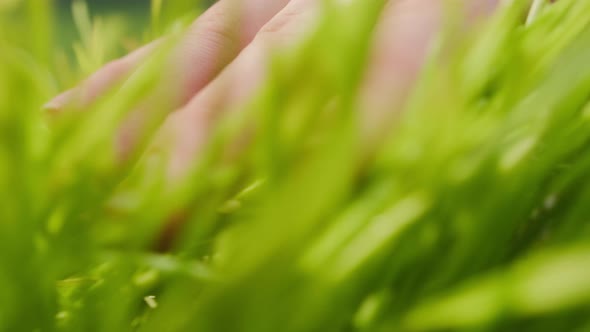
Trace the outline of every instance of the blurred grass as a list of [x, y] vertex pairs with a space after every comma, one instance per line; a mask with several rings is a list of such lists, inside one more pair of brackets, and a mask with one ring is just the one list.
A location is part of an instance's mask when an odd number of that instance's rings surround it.
[[[528, 4], [522, 1], [507, 2], [492, 18], [468, 32], [458, 31], [452, 21], [445, 29], [399, 122], [368, 158], [358, 129], [357, 89], [366, 61], [372, 32], [385, 1], [359, 0], [343, 7], [326, 0], [319, 29], [300, 46], [274, 55], [268, 80], [252, 100], [216, 126], [207, 150], [184, 180], [172, 184], [165, 179], [165, 156], [135, 151], [133, 159], [120, 163], [111, 142], [127, 112], [155, 91], [169, 52], [182, 35], [169, 28], [192, 1], [179, 1], [160, 22], [164, 27], [145, 27], [143, 36], [129, 14], [119, 14], [124, 20], [94, 19], [77, 3], [77, 38], [59, 31], [61, 13], [48, 2], [24, 1], [0, 6], [0, 266], [0, 331], [451, 331], [587, 331], [590, 327], [590, 193], [587, 184], [590, 167], [590, 18], [589, 0], [563, 0], [544, 6], [526, 23]], [[50, 123], [39, 108], [63, 85], [67, 87], [123, 50], [120, 41], [129, 36], [139, 42], [167, 34], [169, 40], [127, 81], [81, 112], [71, 112]], [[168, 253], [151, 250], [167, 219], [181, 214], [188, 222]], [[251, 143], [229, 164], [224, 150], [254, 122], [257, 128]], [[165, 95], [150, 105], [157, 125], [169, 111]], [[64, 54], [73, 50], [77, 64], [64, 63]], [[66, 44], [74, 37], [74, 46], [55, 47], [60, 39]], [[158, 128], [155, 124], [145, 132], [146, 139]]]
[[[106, 1], [87, 1], [89, 9], [93, 16], [108, 17], [115, 17], [126, 22], [126, 30], [124, 34], [127, 38], [131, 39], [135, 36], [141, 36], [149, 22], [150, 10], [149, 1]], [[72, 16], [72, 1], [64, 1], [66, 0], [55, 3], [57, 15], [56, 20], [60, 23], [56, 25], [59, 44], [65, 48], [69, 47], [73, 42], [79, 38], [78, 32], [74, 23]]]

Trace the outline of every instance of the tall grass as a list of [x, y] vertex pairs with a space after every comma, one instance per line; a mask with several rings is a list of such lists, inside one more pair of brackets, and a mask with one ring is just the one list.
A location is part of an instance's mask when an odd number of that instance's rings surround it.
[[[152, 93], [163, 74], [161, 68], [178, 35], [173, 28], [165, 45], [125, 82], [82, 112], [71, 111], [53, 120], [40, 107], [63, 85], [69, 85], [107, 60], [107, 47], [121, 30], [87, 17], [80, 1], [74, 10], [82, 38], [75, 48], [78, 65], [70, 69], [54, 48], [55, 25], [50, 1], [1, 1], [0, 9], [0, 330], [5, 331], [590, 331], [590, 169], [590, 0], [564, 0], [538, 7], [527, 17], [528, 5], [523, 1], [505, 1], [495, 15], [469, 33], [446, 28], [395, 128], [369, 156], [359, 134], [358, 86], [364, 69], [373, 28], [384, 4], [381, 0], [352, 1], [350, 6], [338, 6], [326, 0], [319, 28], [304, 44], [273, 56], [269, 78], [250, 102], [220, 121], [205, 152], [182, 181], [167, 181], [165, 155], [139, 148], [123, 163], [117, 158], [112, 140], [126, 114]], [[165, 254], [153, 248], [170, 218], [182, 218], [184, 226]], [[155, 1], [150, 38], [169, 31], [177, 14], [159, 15], [168, 2]], [[166, 95], [152, 105], [154, 115], [144, 135], [146, 143], [168, 111]], [[240, 154], [228, 163], [224, 153], [255, 122], [256, 132]]]

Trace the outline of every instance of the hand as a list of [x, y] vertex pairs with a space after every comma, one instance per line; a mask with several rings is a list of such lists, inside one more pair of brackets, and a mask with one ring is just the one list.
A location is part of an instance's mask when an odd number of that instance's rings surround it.
[[[170, 115], [163, 128], [164, 132], [174, 133], [174, 143], [172, 147], [170, 169], [173, 174], [181, 173], [200, 152], [206, 142], [220, 104], [225, 106], [238, 105], [248, 100], [264, 79], [265, 65], [269, 47], [294, 44], [312, 30], [321, 0], [220, 0], [194, 22], [185, 38], [174, 52], [163, 85], [171, 86], [178, 92], [173, 99], [173, 107], [179, 109]], [[370, 63], [365, 76], [361, 94], [361, 102], [369, 112], [363, 116], [365, 128], [373, 128], [392, 122], [392, 106], [400, 106], [405, 100], [419, 72], [432, 40], [440, 29], [443, 0], [392, 0], [384, 11], [376, 33]], [[46, 105], [47, 110], [58, 112], [74, 100], [89, 103], [129, 75], [156, 47], [157, 41], [118, 60], [111, 62], [93, 75], [80, 86], [62, 94]], [[462, 0], [467, 15], [465, 19], [467, 25], [492, 11], [498, 0]], [[133, 131], [122, 129], [121, 151], [128, 151], [133, 144]]]

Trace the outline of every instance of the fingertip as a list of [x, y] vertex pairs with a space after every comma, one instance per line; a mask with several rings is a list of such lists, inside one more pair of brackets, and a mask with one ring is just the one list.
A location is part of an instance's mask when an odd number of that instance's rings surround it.
[[77, 89], [70, 89], [60, 94], [42, 106], [42, 110], [48, 113], [55, 114], [59, 113], [70, 104], [72, 103], [73, 97], [76, 93]]
[[42, 106], [41, 108], [43, 112], [53, 115], [59, 113], [60, 107], [59, 105], [52, 101], [50, 101]]

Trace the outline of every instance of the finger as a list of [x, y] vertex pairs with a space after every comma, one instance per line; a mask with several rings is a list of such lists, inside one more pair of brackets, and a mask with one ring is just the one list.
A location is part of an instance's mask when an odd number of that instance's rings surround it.
[[[363, 111], [363, 132], [369, 146], [374, 146], [395, 122], [396, 110], [400, 110], [408, 97], [420, 72], [434, 40], [442, 28], [444, 1], [436, 0], [404, 0], [390, 3], [384, 12], [384, 16], [377, 29], [374, 46], [361, 93], [361, 107]], [[462, 0], [461, 4], [466, 14], [465, 23], [470, 24], [492, 13], [497, 4], [498, 0]]]
[[156, 41], [138, 49], [124, 57], [110, 62], [93, 74], [80, 86], [67, 91], [57, 96], [47, 103], [44, 107], [48, 112], [57, 112], [70, 104], [86, 104], [91, 102], [100, 95], [108, 90], [108, 88], [120, 81], [125, 77], [145, 59], [157, 46], [160, 42]]
[[[181, 178], [199, 156], [206, 145], [222, 109], [231, 109], [233, 105], [239, 105], [250, 98], [252, 94], [264, 79], [268, 53], [268, 49], [282, 43], [290, 44], [294, 43], [309, 30], [313, 28], [313, 19], [318, 0], [292, 0], [288, 5], [259, 31], [254, 41], [246, 47], [242, 53], [218, 76], [186, 105], [180, 110], [170, 115], [151, 147], [155, 150], [165, 149], [169, 154], [168, 167], [168, 178], [172, 180]], [[160, 251], [168, 250], [186, 221], [179, 212], [180, 218], [173, 218], [165, 223], [160, 238], [156, 241], [157, 247]]]
[[156, 146], [167, 142], [171, 147], [170, 173], [173, 178], [182, 174], [205, 145], [212, 129], [220, 114], [219, 110], [232, 108], [241, 105], [252, 97], [253, 92], [259, 87], [265, 76], [265, 72], [269, 50], [277, 47], [282, 44], [294, 45], [314, 27], [314, 23], [319, 9], [319, 1], [313, 0], [292, 0], [281, 12], [261, 28], [253, 42], [217, 77], [204, 89], [198, 94], [181, 110], [171, 115], [165, 124]]
[[265, 24], [283, 8], [291, 0], [222, 0], [212, 7], [209, 14], [202, 19], [197, 21], [185, 41], [180, 47], [174, 60], [175, 66], [170, 79], [182, 83], [178, 85], [181, 89], [177, 107], [183, 105], [205, 86], [238, 55], [243, 48], [249, 44], [261, 28]]
[[[177, 91], [177, 96], [173, 97], [174, 106], [180, 106], [205, 85], [250, 42], [260, 28], [287, 4], [289, 0], [221, 0], [215, 4], [196, 20], [181, 43], [173, 52], [166, 77], [163, 81], [162, 85], [178, 87], [174, 89], [167, 89]], [[158, 41], [138, 50], [121, 59], [111, 62], [90, 77], [79, 87], [61, 94], [45, 105], [46, 109], [50, 111], [58, 111], [72, 103], [88, 104], [126, 77], [157, 47]]]

